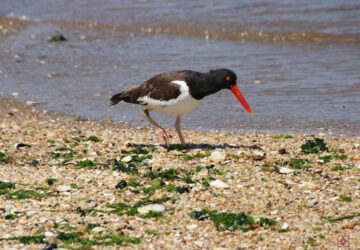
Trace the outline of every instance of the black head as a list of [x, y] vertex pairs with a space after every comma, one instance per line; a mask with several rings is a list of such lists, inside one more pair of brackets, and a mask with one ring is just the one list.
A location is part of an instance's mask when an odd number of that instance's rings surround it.
[[209, 73], [210, 77], [212, 80], [214, 85], [214, 89], [218, 89], [217, 90], [213, 92], [216, 92], [222, 89], [230, 89], [247, 111], [251, 114], [252, 112], [248, 104], [242, 94], [237, 87], [236, 82], [237, 78], [236, 74], [232, 71], [228, 69], [218, 69], [216, 70], [211, 70]]
[[236, 85], [237, 76], [236, 75], [234, 72], [228, 69], [217, 69], [215, 70], [210, 70], [209, 75], [210, 73], [210, 77], [214, 80], [213, 83], [215, 85], [220, 89], [230, 89], [230, 86], [232, 86]]
[[232, 71], [228, 69], [222, 69], [210, 70], [209, 72], [204, 74], [202, 73], [191, 71], [187, 71], [188, 75], [188, 79], [186, 79], [187, 83], [189, 87], [191, 96], [196, 99], [199, 100], [207, 96], [215, 93], [223, 89], [228, 89], [232, 91], [239, 101], [249, 113], [253, 113], [250, 108], [245, 99], [237, 87], [236, 83], [237, 79], [236, 74]]

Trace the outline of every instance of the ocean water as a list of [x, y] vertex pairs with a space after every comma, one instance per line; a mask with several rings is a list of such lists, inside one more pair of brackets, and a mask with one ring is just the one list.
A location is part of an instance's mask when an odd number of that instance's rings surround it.
[[[359, 136], [360, 126], [360, 1], [339, 1], [331, 0], [318, 3], [311, 1], [225, 1], [167, 1], [163, 0], [115, 1], [55, 1], [20, 1], [1, 0], [0, 15], [29, 22], [28, 28], [0, 42], [0, 92], [9, 97], [14, 92], [19, 93], [19, 100], [25, 102], [29, 100], [43, 103], [44, 108], [99, 119], [110, 119], [129, 123], [135, 126], [145, 126], [139, 106], [122, 103], [110, 108], [108, 99], [114, 94], [143, 82], [158, 73], [175, 70], [190, 69], [204, 72], [216, 68], [230, 68], [238, 74], [238, 86], [255, 114], [249, 115], [237, 101], [230, 91], [224, 90], [206, 98], [195, 112], [184, 115], [182, 124], [183, 128], [270, 131], [285, 133], [313, 133], [320, 132]], [[176, 120], [172, 115], [153, 114], [156, 120], [166, 127], [171, 127]], [[67, 42], [50, 43], [49, 39], [60, 32], [67, 38]]]

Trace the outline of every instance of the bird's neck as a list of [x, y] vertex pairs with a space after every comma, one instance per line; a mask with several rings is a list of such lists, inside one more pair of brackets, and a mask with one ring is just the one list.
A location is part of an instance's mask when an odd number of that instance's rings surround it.
[[221, 90], [214, 80], [214, 78], [209, 76], [208, 74], [204, 74], [196, 83], [191, 83], [189, 84], [190, 90], [191, 95], [196, 99], [198, 100], [202, 99], [207, 96], [211, 94], [215, 93]]

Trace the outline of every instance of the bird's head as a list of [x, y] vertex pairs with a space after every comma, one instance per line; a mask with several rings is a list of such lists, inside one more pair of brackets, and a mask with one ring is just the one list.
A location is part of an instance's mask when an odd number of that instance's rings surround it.
[[215, 70], [210, 70], [210, 73], [215, 80], [215, 84], [217, 85], [219, 89], [230, 89], [237, 98], [239, 101], [247, 111], [252, 115], [252, 111], [249, 106], [242, 94], [237, 87], [236, 83], [237, 79], [237, 78], [236, 74], [232, 71], [228, 69], [217, 69]]

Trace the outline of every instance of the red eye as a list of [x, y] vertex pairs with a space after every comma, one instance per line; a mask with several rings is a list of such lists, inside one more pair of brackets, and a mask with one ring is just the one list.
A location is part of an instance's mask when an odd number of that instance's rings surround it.
[[226, 78], [224, 78], [228, 81], [231, 81], [232, 79], [232, 77], [230, 76], [226, 76]]

